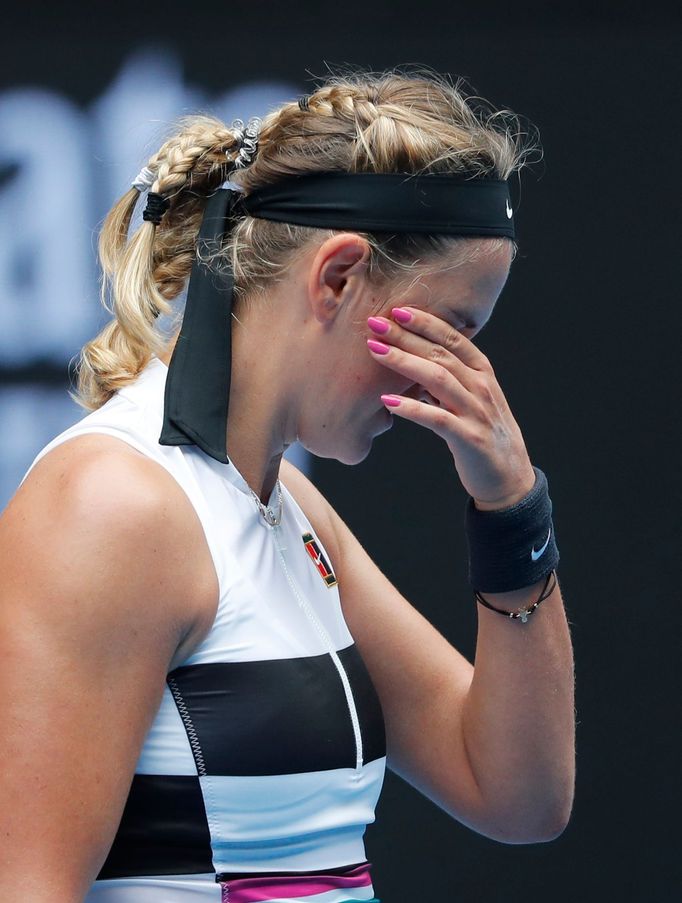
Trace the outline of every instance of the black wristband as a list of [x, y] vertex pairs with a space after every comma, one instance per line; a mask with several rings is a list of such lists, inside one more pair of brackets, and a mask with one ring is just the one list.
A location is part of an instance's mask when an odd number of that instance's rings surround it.
[[536, 476], [535, 484], [528, 494], [510, 507], [498, 510], [486, 511], [476, 508], [473, 497], [469, 496], [465, 510], [465, 523], [469, 557], [469, 582], [475, 590], [492, 593], [506, 592], [531, 586], [545, 577], [558, 566], [559, 556], [552, 519], [552, 506], [546, 476], [540, 468], [533, 466]]

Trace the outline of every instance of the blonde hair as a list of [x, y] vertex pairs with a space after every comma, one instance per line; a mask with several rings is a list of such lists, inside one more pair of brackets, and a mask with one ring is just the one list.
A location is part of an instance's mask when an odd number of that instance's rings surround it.
[[[240, 147], [235, 132], [214, 116], [198, 114], [181, 119], [176, 130], [146, 164], [156, 178], [149, 189], [168, 198], [170, 205], [159, 226], [146, 221], [128, 238], [129, 227], [140, 193], [133, 187], [110, 209], [99, 235], [99, 254], [103, 272], [102, 302], [113, 318], [79, 353], [77, 394], [69, 393], [86, 410], [96, 410], [120, 388], [135, 379], [152, 355], [164, 353], [168, 340], [158, 329], [157, 317], [174, 313], [171, 302], [184, 290], [196, 253], [196, 243], [206, 198], [228, 178], [248, 192], [287, 176], [321, 171], [471, 173], [473, 177], [490, 176], [504, 180], [527, 164], [534, 151], [541, 151], [535, 126], [524, 132], [521, 117], [507, 109], [496, 110], [481, 97], [466, 94], [462, 77], [454, 85], [446, 76], [422, 68], [405, 71], [394, 69], [377, 73], [348, 70], [331, 75], [307, 97], [307, 109], [295, 99], [263, 116], [255, 159], [245, 168], [232, 169]], [[221, 246], [205, 259], [214, 269], [229, 262], [234, 274], [235, 311], [240, 299], [264, 294], [272, 281], [283, 277], [294, 256], [338, 231], [275, 222], [247, 216], [239, 219]], [[437, 263], [458, 244], [463, 249], [456, 265], [485, 249], [493, 251], [512, 239], [502, 237], [477, 240], [448, 236], [357, 232], [366, 238], [371, 250], [367, 278], [375, 284], [401, 283]]]

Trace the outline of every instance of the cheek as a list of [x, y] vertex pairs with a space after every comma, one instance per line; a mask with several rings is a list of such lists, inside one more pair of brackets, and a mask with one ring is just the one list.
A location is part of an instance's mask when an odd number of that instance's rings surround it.
[[334, 374], [333, 378], [335, 387], [334, 391], [339, 407], [347, 412], [348, 417], [364, 416], [370, 408], [378, 408], [382, 406], [380, 395], [388, 391], [387, 386], [390, 375], [385, 372], [371, 360], [361, 365], [357, 360], [352, 367], [349, 363], [339, 368], [339, 372]]
[[334, 368], [328, 377], [332, 384], [323, 390], [336, 398], [336, 404], [343, 408], [352, 408], [366, 404], [368, 398], [375, 394], [376, 376], [372, 375], [371, 369], [366, 366], [362, 367], [358, 361], [353, 362], [345, 361]]
[[340, 355], [331, 367], [331, 376], [337, 388], [338, 394], [343, 396], [347, 403], [364, 406], [369, 403], [378, 408], [383, 406], [379, 395], [387, 393], [401, 394], [413, 385], [413, 381], [403, 376], [377, 360], [369, 351], [366, 344], [368, 338], [380, 338], [368, 329], [354, 337], [354, 341], [346, 356]]

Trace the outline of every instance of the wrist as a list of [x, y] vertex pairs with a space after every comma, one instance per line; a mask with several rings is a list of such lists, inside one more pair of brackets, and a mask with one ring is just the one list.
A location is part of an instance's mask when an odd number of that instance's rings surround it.
[[529, 618], [536, 610], [539, 604], [551, 595], [557, 584], [556, 570], [552, 570], [547, 576], [540, 591], [540, 595], [530, 604], [526, 594], [534, 587], [525, 587], [521, 590], [512, 591], [507, 593], [493, 594], [493, 598], [507, 598], [507, 605], [512, 597], [518, 598], [519, 593], [527, 597], [522, 605], [517, 605], [510, 610], [506, 605], [502, 608], [492, 604], [476, 590], [475, 595], [478, 602], [488, 609], [511, 619], [520, 619], [522, 624], [526, 624]]
[[[502, 508], [481, 510], [473, 498], [469, 497], [465, 509], [465, 522], [469, 555], [469, 583], [477, 591], [482, 593], [505, 594], [532, 587], [558, 565], [559, 559], [551, 516], [552, 506], [545, 475], [540, 468], [533, 467], [534, 485], [528, 490], [528, 482], [517, 486], [514, 493], [498, 500], [496, 504], [507, 502], [516, 497], [516, 501]], [[512, 600], [509, 609], [515, 607]]]
[[500, 510], [513, 506], [528, 495], [535, 485], [536, 481], [535, 471], [531, 470], [530, 474], [524, 482], [512, 493], [500, 498], [493, 500], [482, 500], [474, 498], [473, 502], [476, 508], [483, 511]]
[[543, 577], [531, 585], [519, 589], [502, 592], [493, 593], [487, 592], [484, 595], [486, 600], [495, 606], [506, 610], [510, 612], [529, 605], [535, 598], [546, 582], [546, 576]]

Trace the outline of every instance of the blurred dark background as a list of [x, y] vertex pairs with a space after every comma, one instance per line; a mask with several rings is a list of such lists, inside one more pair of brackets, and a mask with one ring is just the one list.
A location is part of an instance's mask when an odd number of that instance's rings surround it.
[[[40, 447], [84, 413], [67, 397], [67, 363], [108, 317], [99, 306], [94, 248], [97, 225], [176, 116], [199, 108], [244, 120], [306, 90], [333, 65], [351, 64], [377, 70], [401, 64], [419, 64], [466, 79], [476, 93], [529, 118], [539, 128], [545, 159], [521, 176], [521, 199], [515, 216], [520, 250], [492, 319], [476, 342], [487, 353], [524, 434], [532, 461], [547, 473], [561, 558], [558, 570], [574, 642], [577, 686], [577, 790], [572, 820], [561, 837], [547, 844], [503, 845], [463, 827], [390, 772], [366, 839], [377, 895], [386, 903], [409, 901], [670, 901], [680, 899], [677, 813], [671, 808], [680, 754], [672, 736], [679, 709], [673, 666], [678, 657], [680, 537], [679, 298], [680, 259], [680, 95], [682, 44], [681, 7], [648, 4], [408, 2], [184, 5], [172, 0], [161, 5], [26, 4], [5, 13], [0, 70], [0, 507], [4, 507]], [[471, 661], [476, 639], [476, 604], [468, 584], [463, 514], [466, 497], [445, 444], [431, 433], [397, 417], [392, 430], [376, 439], [371, 456], [354, 468], [298, 450], [299, 460], [392, 581]]]

